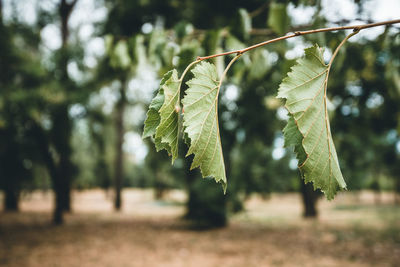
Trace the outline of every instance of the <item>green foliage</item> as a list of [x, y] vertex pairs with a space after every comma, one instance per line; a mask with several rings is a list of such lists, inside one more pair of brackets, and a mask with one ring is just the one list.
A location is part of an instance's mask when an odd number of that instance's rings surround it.
[[157, 127], [155, 135], [156, 144], [158, 143], [160, 147], [165, 146], [162, 144], [166, 144], [166, 149], [168, 153], [172, 155], [172, 162], [177, 158], [178, 154], [178, 141], [179, 129], [178, 125], [179, 117], [179, 110], [180, 106], [179, 102], [180, 92], [180, 88], [181, 82], [178, 80], [177, 71], [173, 69], [172, 73], [168, 79], [166, 79], [161, 89], [164, 96], [164, 102], [159, 111], [160, 117], [160, 123]]
[[[342, 174], [332, 137], [327, 105], [327, 85], [331, 64], [325, 65], [322, 50], [316, 45], [305, 50], [305, 58], [299, 59], [279, 88], [278, 98], [285, 98], [285, 106], [289, 112], [289, 119], [284, 131], [285, 147], [293, 146], [297, 156], [299, 169], [306, 183], [312, 182], [315, 189], [321, 189], [329, 200], [333, 198], [339, 188], [344, 190], [347, 186]], [[229, 175], [231, 150], [227, 155], [227, 162], [224, 163], [218, 120], [218, 95], [222, 81], [218, 77], [216, 68], [213, 64], [202, 62], [197, 65], [192, 72], [194, 78], [187, 83], [188, 88], [182, 101], [183, 107], [183, 135], [189, 148], [188, 155], [195, 154], [191, 169], [199, 167], [204, 177], [212, 176], [226, 188], [226, 171]], [[256, 98], [265, 97], [273, 93], [262, 91], [277, 86], [277, 79], [289, 63], [286, 59], [283, 63], [269, 63], [269, 55], [275, 53], [260, 49], [242, 57], [242, 61], [233, 68], [232, 80], [237, 84], [242, 83], [239, 87], [243, 96], [245, 87], [249, 87], [252, 95], [257, 95]], [[180, 88], [183, 77], [179, 80], [167, 75], [171, 82], [170, 86], [162, 83], [161, 87], [171, 89], [170, 102], [163, 98], [164, 89], [160, 91], [150, 106], [145, 126], [144, 136], [154, 136], [157, 150], [166, 149], [175, 159], [171, 149], [171, 144], [175, 145], [180, 131], [156, 133], [160, 127], [162, 114], [160, 106], [165, 106], [166, 127], [173, 125], [179, 130]], [[230, 149], [242, 141], [244, 147], [252, 137], [254, 132], [264, 132], [263, 124], [270, 128], [268, 135], [263, 134], [261, 140], [273, 140], [277, 125], [275, 115], [271, 116], [271, 123], [260, 123], [259, 117], [264, 116], [266, 110], [254, 109], [255, 113], [250, 116], [246, 113], [251, 108], [246, 105], [246, 111], [236, 110], [235, 105], [244, 105], [238, 101], [227, 110], [221, 112], [222, 131], [227, 124], [226, 130], [245, 134], [236, 136], [232, 133], [231, 140], [226, 145]], [[346, 96], [342, 90], [356, 81], [359, 66], [355, 65], [353, 70], [339, 74], [343, 79], [332, 79], [332, 88], [340, 87], [339, 93], [332, 89], [335, 100], [339, 105], [333, 114], [333, 119], [342, 116], [340, 107], [348, 107], [348, 103], [354, 103], [353, 96]], [[214, 52], [222, 45], [226, 51], [245, 46], [231, 34], [223, 36], [214, 31], [214, 38], [210, 38], [210, 32], [206, 33], [202, 47]], [[377, 55], [363, 58], [364, 53], [360, 56], [362, 60], [370, 58], [361, 74], [364, 82], [371, 83], [370, 87], [377, 88], [376, 80], [378, 76], [372, 71]], [[382, 108], [369, 108], [367, 102], [375, 88], [360, 92], [362, 103], [368, 107], [361, 106], [359, 112], [375, 118], [381, 116], [377, 112]], [[344, 152], [346, 159], [344, 165], [346, 167], [345, 174], [354, 176], [354, 171], [348, 169], [355, 163], [348, 159], [348, 153]], [[342, 134], [336, 139], [341, 149], [347, 142]], [[388, 122], [388, 129], [392, 129], [396, 118], [394, 119]], [[240, 122], [237, 118], [243, 112], [245, 120]], [[216, 60], [217, 66], [222, 67], [222, 60]], [[262, 174], [260, 179], [268, 180], [267, 175]], [[377, 119], [376, 127], [382, 123], [382, 119]], [[254, 106], [256, 100], [252, 99], [249, 103]], [[178, 69], [183, 69], [183, 64], [179, 63]], [[347, 117], [340, 123], [346, 125]], [[364, 175], [366, 171], [361, 169], [359, 173]], [[385, 101], [391, 101], [385, 94]], [[336, 68], [334, 73], [341, 73]], [[379, 60], [387, 60], [382, 56]], [[343, 93], [346, 101], [342, 101]], [[265, 145], [266, 152], [269, 145]], [[396, 106], [390, 103], [389, 107]], [[167, 136], [169, 140], [163, 141]], [[335, 47], [337, 42], [332, 42]], [[351, 142], [355, 146], [359, 146]]]
[[278, 34], [285, 34], [288, 30], [288, 28], [290, 24], [290, 19], [288, 15], [286, 10], [287, 8], [286, 4], [280, 3], [271, 3], [269, 11], [268, 20], [267, 24], [272, 30]]
[[248, 40], [250, 36], [250, 32], [252, 28], [252, 23], [251, 18], [246, 9], [241, 8], [238, 11], [238, 13], [235, 17], [232, 27], [232, 33], [242, 40]]
[[[149, 106], [149, 109], [147, 113], [147, 117], [145, 121], [145, 125], [142, 138], [149, 137], [155, 135], [157, 127], [160, 123], [160, 116], [159, 111], [164, 102], [164, 95], [162, 90], [159, 90], [157, 94], [153, 99]], [[168, 75], [172, 74], [172, 72], [168, 72], [164, 77], [168, 76]], [[163, 85], [165, 81], [163, 80], [160, 84], [161, 87]]]
[[300, 131], [299, 131], [293, 116], [289, 116], [288, 122], [286, 126], [283, 130], [285, 142], [285, 147], [287, 147], [294, 146], [294, 150], [297, 155], [298, 160], [300, 165], [305, 162], [306, 158], [307, 160], [307, 155], [302, 145], [302, 141], [303, 137]]
[[110, 65], [113, 67], [120, 67], [124, 69], [127, 69], [131, 64], [130, 56], [129, 55], [128, 48], [127, 44], [125, 40], [121, 40], [115, 45], [111, 58]]
[[316, 45], [305, 50], [305, 57], [297, 61], [297, 65], [293, 67], [287, 78], [285, 78], [280, 86], [277, 97], [286, 99], [285, 106], [289, 112], [290, 119], [284, 131], [286, 145], [294, 145], [298, 160], [300, 169], [304, 177], [306, 183], [313, 182], [315, 189], [320, 188], [326, 195], [328, 199], [333, 199], [338, 187], [342, 188], [346, 188], [346, 184], [342, 176], [334, 144], [332, 139], [328, 115], [326, 93], [329, 70], [330, 66], [325, 64], [323, 60], [323, 51]]
[[[216, 182], [220, 182], [223, 186], [224, 191], [226, 191], [226, 176], [219, 130], [218, 119], [218, 95], [220, 87], [215, 65], [205, 62], [203, 62], [195, 67], [192, 71], [194, 78], [187, 82], [188, 88], [182, 101], [184, 113], [184, 122], [183, 122], [185, 142], [189, 147], [186, 157], [194, 153], [194, 158], [190, 169], [199, 167], [204, 177], [211, 176], [215, 178]], [[180, 93], [181, 81], [177, 75], [177, 71], [173, 70], [165, 74], [160, 84], [160, 88], [157, 94], [151, 102], [145, 123], [143, 138], [153, 136], [157, 151], [164, 149], [172, 156], [172, 163], [178, 157], [178, 148], [180, 105]]]
[[153, 136], [154, 138], [155, 144], [157, 151], [163, 150], [163, 149], [167, 150], [168, 154], [172, 155], [172, 163], [178, 157], [178, 145], [179, 127], [178, 123], [179, 119], [179, 111], [180, 103], [179, 105], [180, 87], [181, 83], [177, 75], [177, 71], [173, 70], [165, 74], [160, 84], [160, 88], [155, 98], [151, 102], [145, 123], [145, 126], [143, 134], [143, 138]]
[[[305, 57], [300, 59], [280, 85], [277, 97], [286, 99], [285, 106], [289, 112], [289, 118], [288, 123], [284, 130], [285, 146], [294, 146], [299, 162], [299, 167], [306, 183], [312, 182], [315, 189], [320, 188], [329, 200], [333, 198], [338, 188], [346, 188], [346, 184], [343, 178], [332, 138], [328, 116], [326, 92], [330, 65], [326, 65], [323, 60], [323, 51], [316, 45], [305, 50]], [[227, 184], [218, 120], [218, 96], [221, 84], [217, 74], [216, 68], [212, 63], [202, 62], [191, 71], [195, 77], [187, 82], [188, 88], [182, 101], [184, 113], [183, 118], [183, 127], [186, 139], [185, 143], [189, 146], [187, 156], [194, 154], [191, 169], [199, 167], [204, 177], [214, 177], [216, 181], [222, 183], [225, 192]], [[178, 77], [176, 69], [167, 73], [161, 82], [160, 89], [150, 105], [144, 129], [143, 137], [153, 136], [157, 150], [166, 149], [174, 161], [177, 156], [179, 130], [180, 92], [181, 81]]]
[[203, 177], [213, 176], [217, 182], [222, 183], [225, 192], [226, 190], [226, 179], [225, 168], [220, 137], [218, 121], [218, 96], [220, 85], [215, 66], [207, 62], [203, 62], [196, 66], [192, 71], [194, 78], [187, 82], [188, 88], [185, 96], [182, 101], [184, 110], [184, 130], [190, 139], [190, 146], [187, 155], [195, 154], [191, 167], [192, 168], [200, 167]]

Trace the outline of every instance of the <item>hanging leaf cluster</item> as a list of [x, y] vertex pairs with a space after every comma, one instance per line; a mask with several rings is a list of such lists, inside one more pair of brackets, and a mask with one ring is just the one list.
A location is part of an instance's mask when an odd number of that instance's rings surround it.
[[[218, 122], [218, 95], [221, 84], [218, 78], [216, 68], [213, 64], [206, 62], [201, 62], [195, 66], [192, 72], [193, 78], [187, 82], [188, 87], [182, 100], [180, 100], [180, 90], [182, 82], [182, 78], [178, 79], [177, 71], [173, 70], [164, 75], [161, 81], [159, 91], [150, 104], [144, 128], [143, 137], [153, 137], [157, 151], [165, 149], [172, 158], [172, 163], [178, 157], [178, 140], [180, 135], [184, 135], [189, 148], [186, 156], [194, 154], [191, 169], [199, 167], [204, 177], [214, 177], [215, 181], [221, 183], [225, 192], [227, 183]], [[181, 126], [180, 120], [181, 114], [183, 118], [183, 122]]]
[[[173, 70], [164, 75], [158, 92], [150, 104], [145, 123], [143, 137], [153, 137], [157, 151], [165, 149], [171, 156], [173, 163], [178, 155], [178, 144], [179, 136], [183, 135], [189, 148], [186, 156], [194, 154], [191, 169], [199, 167], [204, 177], [214, 177], [215, 181], [221, 183], [225, 192], [227, 183], [218, 122], [218, 96], [222, 81], [218, 77], [216, 68], [213, 64], [206, 62], [200, 62], [192, 69], [193, 78], [187, 82], [188, 87], [182, 100], [180, 99], [182, 78], [178, 78], [177, 70]], [[327, 87], [330, 65], [326, 65], [324, 62], [322, 49], [315, 45], [305, 50], [305, 56], [297, 61], [279, 87], [277, 98], [283, 98], [289, 114], [287, 126], [283, 129], [286, 148], [293, 145], [298, 161], [298, 166], [306, 183], [312, 182], [315, 189], [319, 188], [323, 191], [328, 199], [333, 199], [338, 189], [346, 189], [346, 184], [342, 175], [330, 128], [327, 104]], [[181, 115], [184, 119], [181, 124]]]

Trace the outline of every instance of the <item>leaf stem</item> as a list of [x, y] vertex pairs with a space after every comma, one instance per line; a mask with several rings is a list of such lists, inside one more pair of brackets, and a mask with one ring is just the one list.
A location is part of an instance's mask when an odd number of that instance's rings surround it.
[[243, 53], [238, 53], [229, 63], [225, 69], [220, 79], [218, 87], [219, 87], [218, 89], [218, 93], [216, 94], [218, 94], [221, 87], [223, 81], [227, 73], [231, 66], [242, 54]]
[[[324, 102], [325, 116], [327, 136], [331, 136], [331, 132], [329, 120], [328, 116], [327, 99], [327, 93], [328, 79], [332, 64], [341, 47], [345, 44], [348, 39], [360, 32], [360, 28], [355, 28], [352, 33], [346, 36], [337, 47], [334, 52], [328, 64], [328, 66], [326, 76], [324, 83], [325, 83], [324, 96]], [[329, 141], [328, 140], [329, 159], [331, 156], [331, 145]], [[345, 189], [346, 189], [346, 185], [344, 183], [344, 186], [340, 186]], [[331, 170], [332, 172], [332, 166], [330, 166]], [[329, 161], [330, 163], [331, 165], [331, 161]], [[329, 178], [331, 177], [330, 175]]]
[[192, 66], [201, 61], [201, 60], [196, 59], [198, 60], [194, 61], [188, 65], [184, 71], [179, 79], [180, 82], [182, 82], [184, 77], [188, 71], [189, 71]]
[[[199, 60], [195, 60], [197, 61], [194, 61], [187, 66], [184, 71], [180, 77], [178, 81], [179, 82], [178, 89], [180, 93], [181, 84], [182, 86], [183, 79], [186, 74], [190, 69], [192, 66], [201, 61]], [[180, 97], [179, 96], [175, 104], [175, 110], [178, 114], [181, 110]]]
[[[217, 131], [218, 134], [217, 134], [220, 146], [222, 144], [221, 141], [219, 126], [218, 111], [218, 97], [221, 86], [224, 79], [228, 71], [232, 65], [242, 54], [243, 53], [238, 53], [229, 63], [225, 69], [223, 73], [220, 78], [216, 95], [215, 103], [215, 107], [216, 115], [215, 114], [216, 119]], [[226, 181], [222, 181], [224, 182], [223, 186], [224, 194], [226, 194], [226, 190], [227, 186], [226, 185]], [[223, 159], [223, 154], [222, 157]]]
[[[330, 70], [332, 63], [334, 59], [338, 53], [340, 49], [348, 39], [360, 32], [360, 29], [355, 29], [351, 34], [347, 35], [337, 47], [334, 52], [333, 55], [332, 55], [328, 65]], [[329, 70], [328, 71], [329, 73]]]
[[358, 32], [364, 29], [380, 26], [400, 23], [400, 19], [396, 19], [398, 20], [393, 20], [374, 23], [360, 25], [346, 26], [335, 27], [327, 28], [323, 28], [305, 31], [297, 31], [293, 33], [273, 39], [262, 42], [243, 49], [225, 52], [208, 56], [201, 57], [197, 57], [196, 62], [216, 57], [233, 54], [242, 54], [248, 51], [268, 44], [287, 39], [303, 35], [318, 33], [323, 32], [328, 32], [342, 30], [347, 30], [351, 29], [355, 32]]

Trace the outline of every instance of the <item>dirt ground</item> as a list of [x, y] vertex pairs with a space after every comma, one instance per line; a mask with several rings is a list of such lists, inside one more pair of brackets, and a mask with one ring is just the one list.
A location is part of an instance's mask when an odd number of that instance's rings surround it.
[[52, 199], [52, 195], [39, 192], [25, 196], [21, 206], [22, 213], [0, 213], [0, 266], [30, 267], [83, 266], [198, 266], [202, 267], [217, 266], [400, 266], [400, 207], [392, 204], [394, 198], [389, 194], [384, 194], [379, 205], [374, 204], [373, 195], [367, 192], [355, 195], [348, 193], [340, 195], [332, 202], [321, 200], [319, 204], [320, 215], [318, 220], [305, 220], [301, 218], [301, 208], [300, 197], [295, 194], [275, 194], [266, 201], [256, 195], [246, 202], [246, 211], [231, 217], [229, 227], [207, 231], [191, 231], [180, 218], [184, 211], [184, 194], [177, 191], [170, 192], [164, 201], [154, 201], [150, 190], [124, 190], [124, 210], [119, 213], [113, 212], [110, 200], [100, 189], [82, 192], [75, 192], [73, 196], [73, 213], [66, 216], [66, 225], [56, 227], [50, 225]]

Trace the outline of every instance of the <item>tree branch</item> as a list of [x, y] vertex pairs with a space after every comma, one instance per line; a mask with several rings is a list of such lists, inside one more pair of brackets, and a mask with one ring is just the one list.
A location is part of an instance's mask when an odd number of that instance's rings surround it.
[[360, 25], [346, 26], [326, 28], [317, 29], [305, 31], [295, 31], [294, 33], [287, 35], [256, 44], [252, 46], [239, 50], [230, 51], [203, 57], [197, 57], [197, 61], [200, 61], [221, 56], [233, 54], [242, 54], [248, 51], [268, 44], [287, 39], [303, 35], [318, 33], [323, 32], [327, 32], [352, 29], [355, 33], [364, 29], [380, 26], [400, 23], [400, 19], [396, 20], [393, 20], [374, 23]]
[[269, 4], [271, 3], [267, 2], [265, 3], [261, 6], [255, 10], [249, 13], [249, 16], [253, 18], [254, 17], [258, 16], [260, 14], [271, 5]]

